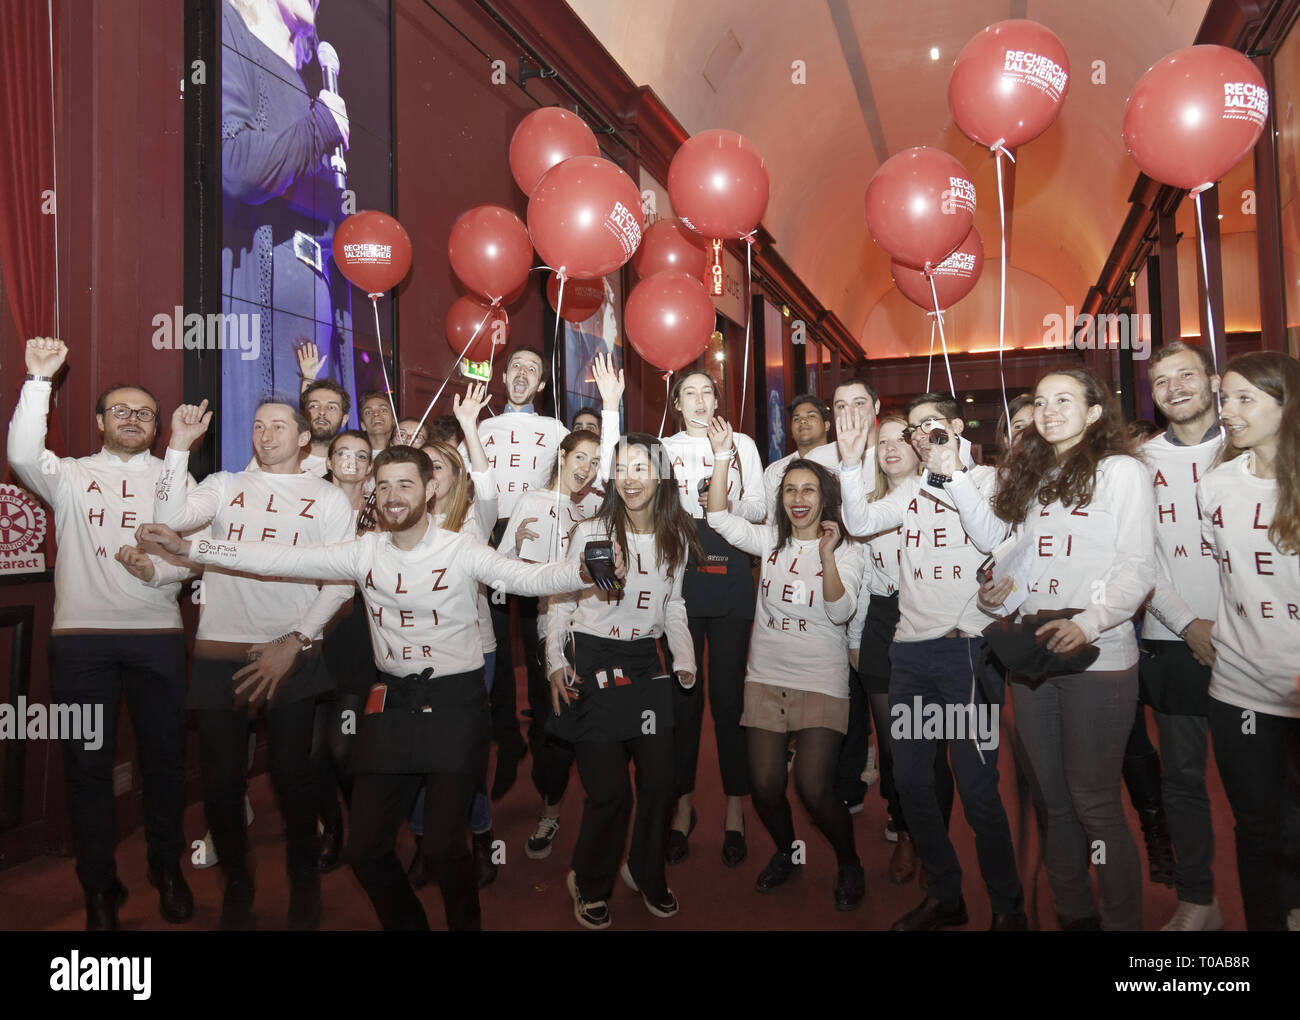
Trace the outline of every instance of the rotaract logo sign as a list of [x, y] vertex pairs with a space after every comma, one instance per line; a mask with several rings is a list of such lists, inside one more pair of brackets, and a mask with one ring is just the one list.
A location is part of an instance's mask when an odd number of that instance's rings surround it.
[[0, 484], [0, 573], [40, 573], [46, 570], [45, 555], [39, 549], [46, 535], [46, 514], [39, 502], [25, 490], [12, 484]]

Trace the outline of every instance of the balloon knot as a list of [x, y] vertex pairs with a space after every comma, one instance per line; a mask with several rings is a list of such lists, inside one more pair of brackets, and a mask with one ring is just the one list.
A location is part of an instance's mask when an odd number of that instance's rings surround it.
[[379, 297], [384, 293], [383, 292], [371, 292], [367, 295], [372, 302], [376, 302]]
[[1191, 189], [1190, 189], [1188, 194], [1193, 197], [1197, 196], [1203, 192], [1208, 190], [1214, 186], [1215, 182], [1208, 182]]
[[663, 373], [662, 377], [663, 381], [668, 382], [672, 373], [670, 370]]
[[739, 238], [751, 246], [755, 245], [756, 241], [756, 236], [755, 231], [751, 231]]

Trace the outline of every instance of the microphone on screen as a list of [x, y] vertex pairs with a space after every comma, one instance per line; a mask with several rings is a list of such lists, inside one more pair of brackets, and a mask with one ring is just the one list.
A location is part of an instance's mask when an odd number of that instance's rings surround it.
[[[340, 68], [340, 62], [337, 52], [330, 43], [322, 41], [317, 48], [317, 57], [324, 79], [324, 90], [339, 96], [338, 79]], [[336, 186], [340, 191], [346, 190], [346, 181], [347, 167], [344, 155], [344, 149], [341, 143], [334, 148], [328, 159], [328, 164], [333, 173]]]

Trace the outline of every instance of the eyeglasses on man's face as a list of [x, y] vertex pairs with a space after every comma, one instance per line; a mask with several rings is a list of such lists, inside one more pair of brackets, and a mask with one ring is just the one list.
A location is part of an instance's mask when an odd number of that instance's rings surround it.
[[133, 408], [125, 404], [116, 404], [105, 409], [116, 419], [124, 421], [134, 417], [142, 424], [149, 424], [156, 420], [157, 414], [152, 408]]
[[930, 417], [915, 425], [905, 427], [902, 434], [904, 439], [910, 442], [917, 431], [927, 436], [937, 428], [946, 429], [947, 421], [938, 417]]

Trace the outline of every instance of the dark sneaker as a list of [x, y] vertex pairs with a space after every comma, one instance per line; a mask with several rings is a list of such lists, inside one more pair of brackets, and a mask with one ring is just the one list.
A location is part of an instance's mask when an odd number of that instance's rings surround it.
[[611, 927], [612, 921], [607, 903], [603, 900], [595, 901], [587, 901], [582, 898], [577, 887], [575, 872], [570, 871], [567, 876], [566, 883], [574, 905], [574, 916], [580, 925], [591, 930], [601, 930]]
[[534, 860], [541, 860], [549, 856], [560, 825], [559, 818], [543, 815], [539, 819], [533, 832], [526, 844], [525, 851], [527, 858]]

